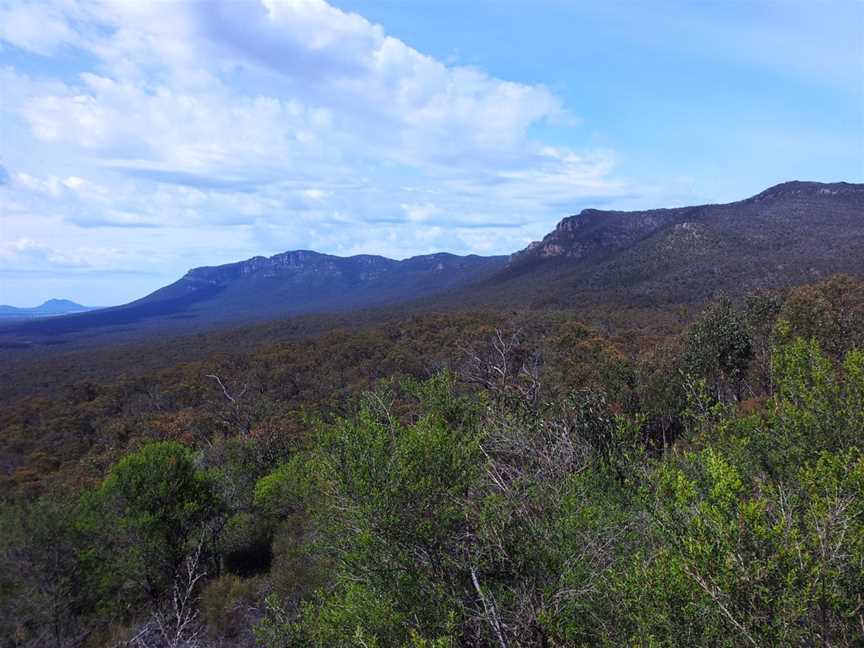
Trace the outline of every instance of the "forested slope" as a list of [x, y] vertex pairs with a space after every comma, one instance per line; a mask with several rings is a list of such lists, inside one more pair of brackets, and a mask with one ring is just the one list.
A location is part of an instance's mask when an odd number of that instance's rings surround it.
[[518, 646], [627, 645], [696, 646], [860, 645], [864, 638], [864, 496], [864, 286], [854, 278], [839, 277], [786, 292], [758, 292], [739, 300], [717, 297], [678, 335], [611, 338], [563, 313], [540, 318], [445, 316], [412, 319], [218, 355], [136, 376], [84, 382], [5, 402], [0, 426], [6, 465], [0, 526], [0, 645], [9, 646], [253, 646]]

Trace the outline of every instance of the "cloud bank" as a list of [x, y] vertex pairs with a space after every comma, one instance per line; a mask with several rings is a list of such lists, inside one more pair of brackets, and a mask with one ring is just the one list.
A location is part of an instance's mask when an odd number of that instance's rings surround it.
[[[501, 253], [520, 248], [573, 208], [604, 202], [622, 203], [648, 189], [614, 177], [615, 154], [607, 150], [577, 150], [549, 144], [536, 134], [546, 128], [579, 129], [577, 114], [546, 87], [496, 78], [477, 68], [445, 64], [416, 50], [359, 15], [342, 11], [321, 0], [267, 0], [243, 2], [159, 3], [56, 0], [52, 2], [0, 4], [0, 86], [3, 90], [0, 118], [6, 141], [0, 172], [0, 199], [5, 204], [0, 273], [40, 268], [44, 271], [155, 272], [155, 285], [192, 267], [303, 247], [339, 254], [377, 253], [400, 257], [435, 251]], [[99, 303], [131, 298], [119, 287]]]

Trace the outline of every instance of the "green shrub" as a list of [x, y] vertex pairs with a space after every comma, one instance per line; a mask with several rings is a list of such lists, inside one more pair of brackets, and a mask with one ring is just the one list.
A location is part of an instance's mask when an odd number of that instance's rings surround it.
[[204, 525], [218, 512], [219, 506], [208, 477], [196, 468], [191, 450], [177, 442], [157, 442], [148, 444], [128, 455], [114, 466], [101, 486], [86, 498], [84, 516], [80, 522], [83, 531], [98, 539], [84, 554], [99, 590], [104, 592], [103, 598], [108, 604], [114, 599], [131, 603], [142, 597], [154, 600], [169, 588], [180, 565], [196, 543], [209, 540]]
[[247, 615], [247, 608], [255, 603], [260, 582], [256, 579], [244, 579], [232, 574], [227, 574], [208, 582], [201, 593], [200, 606], [201, 614], [209, 630], [218, 636], [231, 639], [236, 637], [248, 628]]

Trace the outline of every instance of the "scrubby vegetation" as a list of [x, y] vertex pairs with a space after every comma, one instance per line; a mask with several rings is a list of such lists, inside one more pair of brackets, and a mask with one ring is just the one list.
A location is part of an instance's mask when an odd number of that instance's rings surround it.
[[15, 449], [0, 513], [0, 646], [411, 646], [857, 646], [864, 637], [864, 284], [840, 276], [787, 293], [760, 293], [736, 303], [720, 295], [677, 335], [609, 337], [566, 316], [545, 316], [514, 329], [513, 318], [440, 317], [247, 350], [113, 382], [75, 384], [53, 393], [9, 400], [3, 407], [3, 447]]

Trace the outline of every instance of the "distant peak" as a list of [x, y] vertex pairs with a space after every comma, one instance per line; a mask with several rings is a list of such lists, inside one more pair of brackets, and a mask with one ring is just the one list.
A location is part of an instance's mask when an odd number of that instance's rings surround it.
[[81, 307], [81, 305], [77, 303], [67, 299], [56, 298], [52, 298], [44, 302], [40, 307], [58, 306], [75, 307]]

